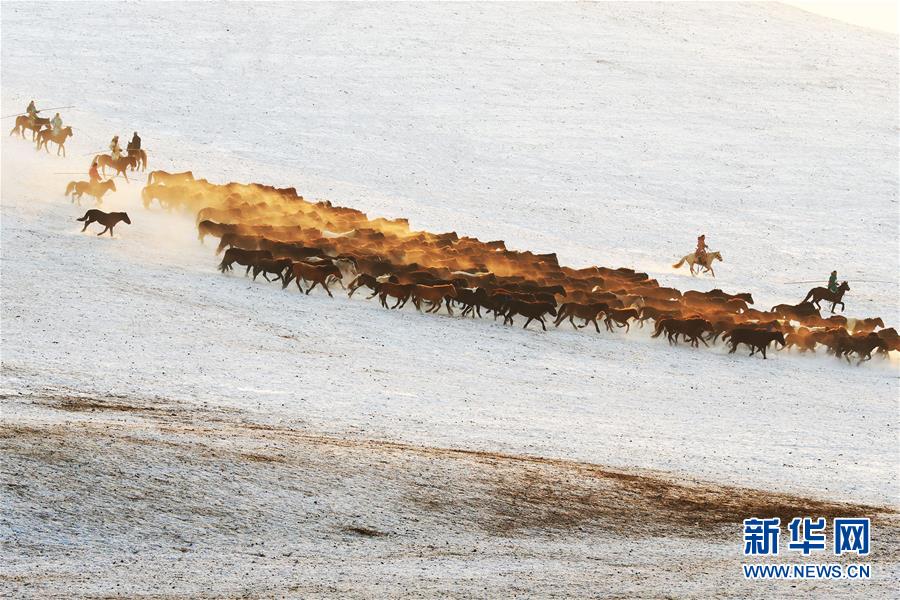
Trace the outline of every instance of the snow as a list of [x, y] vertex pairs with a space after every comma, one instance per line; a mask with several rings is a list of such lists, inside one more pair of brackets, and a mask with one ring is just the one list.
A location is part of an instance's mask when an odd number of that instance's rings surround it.
[[[880, 316], [898, 326], [897, 39], [773, 4], [216, 5], [2, 4], [2, 113], [15, 113], [34, 95], [39, 106], [76, 105], [63, 118], [77, 127], [65, 159], [35, 154], [27, 143], [7, 137], [2, 141], [3, 425], [85, 431], [85, 452], [122, 452], [139, 474], [141, 451], [121, 429], [157, 441], [168, 426], [150, 418], [61, 411], [44, 397], [120, 398], [151, 407], [175, 405], [209, 429], [234, 420], [321, 436], [556, 458], [684, 479], [894, 508], [898, 507], [898, 362], [875, 360], [858, 369], [829, 357], [774, 353], [765, 361], [715, 350], [673, 349], [642, 333], [604, 334], [561, 328], [545, 333], [475, 320], [384, 310], [374, 302], [290, 291], [216, 271], [212, 248], [198, 244], [192, 218], [141, 209], [137, 181], [108, 196], [103, 209], [128, 210], [134, 224], [118, 226], [114, 240], [79, 233], [82, 211], [61, 197], [70, 171], [86, 171], [89, 152], [102, 149], [113, 133], [141, 132], [152, 169], [187, 170], [214, 181], [255, 181], [285, 186], [378, 216], [409, 217], [413, 228], [503, 239], [512, 248], [557, 253], [563, 265], [632, 266], [678, 288], [752, 291], [759, 306], [799, 300], [807, 288], [783, 282], [823, 278], [834, 268], [850, 280], [847, 316]], [[520, 537], [513, 562], [502, 538], [462, 531], [460, 545], [481, 539], [495, 553], [481, 562], [419, 564], [431, 574], [465, 572], [474, 582], [454, 588], [462, 595], [487, 586], [520, 594], [487, 574], [537, 553], [533, 565], [582, 592], [611, 573], [585, 578], [584, 553], [607, 533], [575, 543], [572, 562], [555, 565], [562, 547]], [[701, 232], [725, 255], [717, 280], [694, 278], [670, 268]], [[740, 595], [763, 594], [767, 588], [739, 587], [731, 532], [703, 540], [712, 566]], [[281, 473], [239, 471], [275, 515], [297, 500]], [[2, 523], [3, 539], [56, 545], [35, 515], [24, 509]], [[241, 577], [198, 575], [227, 544], [220, 540], [185, 567], [179, 593], [190, 593], [191, 576], [233, 592]], [[685, 547], [675, 538], [641, 563], [637, 586]], [[312, 573], [346, 583], [359, 575], [335, 572], [356, 554], [331, 552]], [[196, 494], [209, 494], [210, 474], [245, 468], [229, 458], [201, 467]], [[83, 475], [59, 465], [65, 474], [115, 490], [115, 479], [95, 468]], [[373, 484], [363, 479], [333, 503], [363, 503]], [[181, 473], [176, 460], [153, 450], [146, 468]], [[132, 594], [166, 574], [145, 562]], [[383, 476], [416, 468], [396, 456], [375, 468]], [[87, 555], [108, 562], [101, 535], [84, 540]], [[407, 539], [441, 539], [440, 524], [430, 523]], [[448, 467], [448, 481], [465, 486], [468, 464]], [[679, 590], [700, 595], [715, 593], [702, 578]], [[406, 486], [399, 482], [375, 486], [390, 498]], [[518, 574], [541, 596], [540, 576]], [[117, 529], [111, 538], [126, 546], [137, 539]], [[231, 441], [236, 448], [260, 442], [246, 434]], [[408, 586], [411, 567], [392, 563]], [[111, 591], [87, 576], [85, 590]], [[128, 32], [119, 43], [96, 31]], [[193, 443], [193, 433], [171, 433], [179, 443]], [[18, 548], [19, 568], [36, 559]], [[421, 593], [448, 589], [443, 579]], [[267, 534], [291, 546], [285, 531]]]

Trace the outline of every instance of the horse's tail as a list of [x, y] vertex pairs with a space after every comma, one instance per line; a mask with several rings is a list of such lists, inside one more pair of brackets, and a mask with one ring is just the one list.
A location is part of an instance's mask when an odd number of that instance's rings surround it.
[[86, 221], [88, 217], [88, 213], [84, 213], [86, 214], [82, 217], [75, 220], [81, 222], [82, 222]]
[[808, 292], [808, 293], [801, 303], [803, 303], [808, 302], [813, 295], [815, 290], [813, 289]]
[[683, 258], [676, 263], [671, 266], [674, 268], [680, 268], [685, 262], [687, 257], [681, 257]]
[[76, 187], [77, 182], [75, 181], [70, 181], [67, 186], [66, 188], [65, 195], [68, 196], [74, 192]]
[[651, 337], [656, 338], [660, 336], [662, 332], [663, 328], [663, 319], [656, 320], [654, 332], [651, 336]]

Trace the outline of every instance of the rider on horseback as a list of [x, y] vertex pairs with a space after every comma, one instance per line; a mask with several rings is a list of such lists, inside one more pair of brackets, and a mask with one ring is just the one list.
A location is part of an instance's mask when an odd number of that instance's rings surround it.
[[128, 144], [126, 149], [129, 156], [134, 152], [141, 149], [141, 139], [138, 135], [136, 131], [135, 131], [131, 140]]
[[706, 260], [706, 256], [708, 248], [705, 241], [705, 234], [701, 234], [697, 240], [697, 247], [695, 253], [695, 260], [701, 264], [705, 264]]
[[51, 121], [50, 124], [53, 135], [58, 136], [61, 132], [62, 127], [63, 123], [61, 118], [58, 112], [57, 112]]
[[827, 286], [828, 290], [833, 293], [837, 292], [838, 288], [838, 282], [837, 284], [838, 275], [835, 269], [831, 274]]
[[98, 166], [97, 159], [94, 159], [90, 168], [89, 173], [90, 181], [92, 184], [101, 182], [101, 178], [98, 170]]
[[37, 110], [34, 103], [34, 100], [31, 100], [26, 109], [26, 113], [30, 120], [33, 125], [37, 118]]
[[117, 134], [112, 139], [109, 146], [111, 152], [111, 156], [113, 160], [117, 160], [120, 158], [122, 150], [119, 146], [119, 139]]

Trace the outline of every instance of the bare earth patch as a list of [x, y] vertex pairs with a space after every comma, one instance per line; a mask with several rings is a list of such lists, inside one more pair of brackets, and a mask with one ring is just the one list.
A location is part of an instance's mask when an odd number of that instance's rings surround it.
[[[6, 591], [39, 597], [65, 596], [73, 579], [89, 595], [150, 593], [165, 596], [370, 595], [379, 584], [388, 595], [480, 594], [589, 595], [601, 589], [626, 596], [659, 596], [687, 589], [746, 596], [762, 595], [771, 588], [742, 581], [740, 574], [741, 520], [751, 516], [780, 516], [784, 522], [796, 516], [872, 516], [877, 548], [870, 561], [885, 576], [896, 571], [900, 520], [891, 508], [841, 503], [672, 478], [662, 473], [626, 472], [580, 462], [486, 452], [425, 447], [380, 440], [324, 436], [278, 425], [245, 421], [240, 413], [196, 410], [171, 401], [50, 395], [4, 398], [4, 406], [29, 406], [31, 417], [0, 424], [4, 555], [11, 557], [0, 578]], [[876, 597], [888, 594], [887, 579], [880, 577], [851, 589]], [[839, 583], [800, 584], [791, 591], [820, 590]]]

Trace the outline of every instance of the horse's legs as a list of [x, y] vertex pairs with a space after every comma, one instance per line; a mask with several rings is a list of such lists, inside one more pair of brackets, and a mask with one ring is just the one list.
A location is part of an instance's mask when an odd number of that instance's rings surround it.
[[88, 220], [86, 220], [83, 228], [80, 232], [84, 232], [87, 228], [89, 224], [91, 224], [92, 221]]
[[452, 316], [453, 314], [451, 306], [451, 299], [449, 296], [445, 298], [446, 308], [447, 308], [448, 314]]
[[527, 328], [528, 324], [533, 320], [533, 317], [529, 317], [525, 323], [523, 327], [523, 329]]
[[333, 296], [329, 289], [327, 285], [327, 278], [326, 281], [323, 281], [322, 284], [323, 287], [327, 293], [328, 293], [329, 297], [333, 298]]
[[97, 236], [100, 236], [107, 232], [110, 228], [108, 225], [104, 230], [97, 234]]

